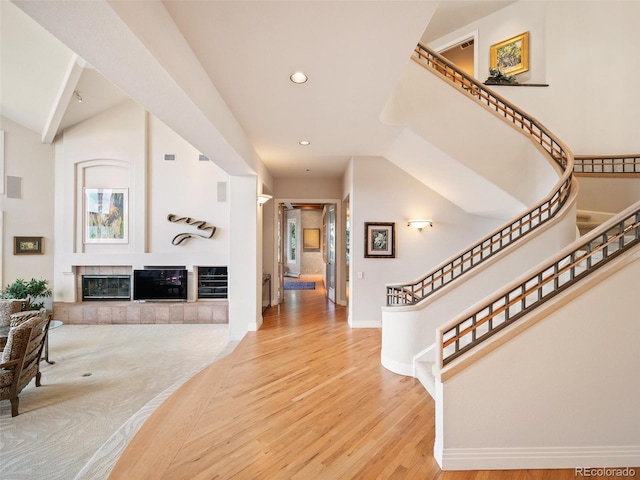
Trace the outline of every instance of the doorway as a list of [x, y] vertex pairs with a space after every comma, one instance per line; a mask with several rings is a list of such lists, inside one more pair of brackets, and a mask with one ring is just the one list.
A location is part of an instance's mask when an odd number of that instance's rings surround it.
[[278, 278], [276, 282], [277, 291], [273, 302], [281, 303], [284, 298], [285, 282], [300, 281], [317, 281], [319, 288], [324, 288], [327, 299], [339, 304], [341, 283], [337, 281], [338, 272], [344, 268], [340, 263], [337, 254], [340, 249], [337, 242], [340, 236], [338, 232], [339, 203], [313, 203], [313, 201], [282, 201], [277, 205], [275, 256], [277, 263], [276, 269]]
[[477, 58], [477, 30], [435, 49], [438, 53], [448, 60], [453, 63], [464, 72], [474, 78], [478, 69]]

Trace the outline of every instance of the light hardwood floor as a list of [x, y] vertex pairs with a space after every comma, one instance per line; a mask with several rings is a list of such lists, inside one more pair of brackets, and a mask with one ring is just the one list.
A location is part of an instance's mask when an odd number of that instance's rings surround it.
[[346, 309], [326, 301], [322, 287], [315, 290], [287, 291], [284, 304], [270, 309], [260, 331], [247, 333], [234, 352], [196, 375], [158, 408], [123, 453], [109, 479], [302, 479], [370, 479], [511, 480], [574, 479], [574, 470], [553, 470], [486, 472], [441, 472], [433, 457], [434, 429], [434, 402], [417, 380], [393, 374], [380, 365], [380, 329], [351, 329], [346, 323]]

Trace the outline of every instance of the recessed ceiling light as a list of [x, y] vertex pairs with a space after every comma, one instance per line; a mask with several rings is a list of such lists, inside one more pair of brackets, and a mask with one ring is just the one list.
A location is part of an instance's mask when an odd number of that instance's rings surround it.
[[304, 73], [300, 72], [294, 72], [290, 77], [290, 79], [293, 83], [300, 84], [307, 82], [308, 78]]
[[303, 146], [307, 146], [310, 145], [310, 141], [306, 140], [303, 140], [299, 141], [299, 144]]

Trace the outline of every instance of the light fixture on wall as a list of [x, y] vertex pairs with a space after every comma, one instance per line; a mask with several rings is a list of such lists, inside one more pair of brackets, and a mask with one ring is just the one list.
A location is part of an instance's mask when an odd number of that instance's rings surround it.
[[271, 195], [266, 194], [262, 193], [264, 194], [259, 194], [257, 198], [258, 203], [262, 206], [264, 204], [269, 201], [272, 197]]
[[407, 226], [415, 227], [418, 231], [422, 231], [423, 228], [427, 226], [433, 227], [433, 223], [432, 220], [426, 219], [419, 219], [415, 220], [409, 220]]

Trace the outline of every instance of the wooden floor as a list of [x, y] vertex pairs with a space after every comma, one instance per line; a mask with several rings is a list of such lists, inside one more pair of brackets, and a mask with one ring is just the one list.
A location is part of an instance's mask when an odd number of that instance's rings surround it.
[[286, 291], [284, 305], [270, 308], [260, 331], [248, 333], [233, 353], [197, 374], [156, 410], [127, 448], [112, 471], [110, 479], [203, 479], [301, 479], [439, 479], [443, 480], [516, 479], [575, 479], [573, 470], [478, 472], [441, 472], [433, 457], [434, 431], [434, 402], [417, 380], [391, 373], [380, 365], [380, 329], [349, 329], [346, 320], [346, 310], [327, 301], [320, 285], [316, 290]]

